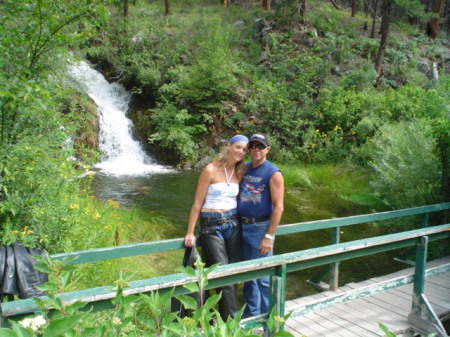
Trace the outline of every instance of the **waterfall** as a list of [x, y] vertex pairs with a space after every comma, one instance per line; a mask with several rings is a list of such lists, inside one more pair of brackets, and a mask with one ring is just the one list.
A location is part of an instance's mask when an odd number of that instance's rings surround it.
[[72, 64], [69, 68], [69, 73], [75, 81], [93, 100], [97, 106], [99, 125], [99, 149], [103, 156], [101, 162], [94, 166], [106, 174], [119, 175], [138, 175], [150, 172], [161, 172], [169, 171], [171, 170], [156, 163], [152, 157], [146, 154], [139, 142], [132, 138], [132, 130], [133, 126], [131, 120], [126, 116], [131, 96], [122, 85], [115, 83], [110, 83], [104, 78], [102, 74], [95, 70], [85, 61], [80, 61]]

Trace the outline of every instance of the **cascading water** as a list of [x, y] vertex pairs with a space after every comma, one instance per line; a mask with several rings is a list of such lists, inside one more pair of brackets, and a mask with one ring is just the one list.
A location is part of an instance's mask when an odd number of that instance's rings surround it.
[[144, 152], [140, 143], [133, 139], [132, 134], [132, 121], [126, 117], [131, 96], [122, 85], [115, 83], [110, 83], [104, 78], [102, 74], [91, 68], [87, 62], [81, 61], [69, 66], [69, 71], [78, 85], [82, 86], [87, 93], [94, 101], [97, 106], [99, 121], [99, 149], [103, 155], [102, 160], [96, 167], [106, 174], [119, 175], [138, 175], [150, 172], [164, 172], [170, 169], [156, 164], [152, 158]]

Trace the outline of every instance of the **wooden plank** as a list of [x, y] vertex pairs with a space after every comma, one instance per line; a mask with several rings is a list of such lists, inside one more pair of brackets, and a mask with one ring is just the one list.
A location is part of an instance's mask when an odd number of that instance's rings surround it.
[[[328, 336], [330, 335], [334, 332], [320, 323], [323, 323], [324, 321], [317, 318], [320, 316], [318, 316], [313, 313], [310, 314], [306, 315], [302, 319], [303, 323], [306, 319], [308, 322], [308, 328], [314, 331], [314, 335], [317, 336]], [[294, 320], [296, 320], [295, 317]]]
[[[314, 329], [315, 322], [307, 317], [303, 320], [292, 319], [288, 319], [288, 327], [295, 331], [294, 336], [304, 335], [308, 337], [315, 337], [324, 336], [319, 332]], [[285, 330], [289, 331], [289, 328]]]
[[347, 305], [348, 303], [336, 306], [333, 310], [333, 312], [349, 321], [356, 326], [357, 326], [368, 333], [371, 333], [375, 335], [379, 335], [379, 327], [374, 323], [366, 320], [364, 315], [361, 314], [361, 312], [355, 311]]
[[[380, 336], [384, 336], [378, 325], [379, 321], [387, 326], [389, 330], [399, 335], [407, 334], [411, 335], [410, 328], [407, 318], [411, 310], [412, 302], [412, 283], [362, 298], [352, 300], [329, 308], [293, 318], [298, 323], [291, 325], [292, 331], [299, 332], [294, 328], [307, 325], [310, 330], [302, 330], [310, 332], [309, 337], [319, 336], [317, 324], [327, 328], [331, 328], [330, 321], [338, 334], [347, 337], [360, 337], [370, 333]], [[377, 281], [389, 279], [389, 276], [409, 275], [413, 273], [414, 268], [406, 268], [385, 277], [375, 278], [356, 283], [351, 283], [339, 288], [337, 293], [328, 291], [298, 299], [288, 301], [290, 310], [297, 305], [306, 305], [311, 302], [323, 300], [330, 297], [360, 288], [373, 286]], [[448, 280], [449, 274], [427, 277], [425, 289], [431, 291], [430, 301], [433, 305], [433, 297], [441, 297], [435, 300], [450, 304], [450, 292], [445, 292], [447, 284], [440, 280]], [[427, 264], [429, 274], [434, 275], [442, 263], [448, 263], [448, 257]], [[327, 326], [322, 322], [328, 322]]]
[[403, 316], [407, 316], [410, 312], [410, 308], [406, 309], [401, 306], [400, 307], [398, 303], [392, 303], [394, 302], [390, 301], [389, 295], [385, 296], [382, 295], [384, 294], [376, 294], [365, 299], [366, 301], [374, 304], [379, 306], [380, 308], [391, 311], [396, 314], [399, 314]]
[[371, 331], [380, 333], [380, 329], [378, 325], [380, 322], [384, 324], [392, 331], [404, 331], [410, 327], [406, 320], [404, 316], [393, 314], [392, 312], [385, 310], [377, 305], [374, 305], [368, 302], [364, 299], [356, 300], [356, 301], [347, 303], [346, 306], [355, 312], [361, 314], [361, 317], [372, 325], [373, 329], [375, 329]]
[[328, 326], [333, 329], [334, 333], [338, 335], [343, 337], [347, 337], [348, 335], [346, 331], [344, 331], [340, 330], [340, 326], [333, 320], [324, 315], [320, 312], [316, 313], [311, 313], [316, 316], [319, 322], [326, 322], [327, 326]]
[[366, 336], [379, 336], [379, 335], [365, 329], [365, 328], [358, 325], [358, 318], [339, 309], [340, 305], [335, 308], [326, 309], [325, 311], [330, 313], [332, 319], [339, 325], [346, 330], [356, 335], [361, 337]]

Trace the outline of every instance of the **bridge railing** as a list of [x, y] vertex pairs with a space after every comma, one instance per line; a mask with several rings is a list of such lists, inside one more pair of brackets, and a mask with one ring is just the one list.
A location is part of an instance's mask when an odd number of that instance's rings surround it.
[[[208, 284], [207, 289], [211, 289], [267, 276], [271, 276], [271, 290], [270, 305], [277, 307], [279, 313], [284, 315], [286, 287], [286, 275], [291, 272], [308, 268], [333, 264], [345, 260], [391, 250], [408, 247], [415, 246], [425, 237], [430, 241], [450, 238], [450, 224], [444, 224], [397, 233], [340, 243], [249, 261], [245, 261], [217, 267], [212, 273], [208, 274]], [[325, 220], [313, 221], [280, 226], [276, 235], [283, 235], [327, 228], [335, 229], [340, 227], [416, 215], [424, 217], [433, 212], [450, 210], [450, 203], [446, 203], [400, 210]], [[62, 259], [69, 256], [79, 257], [71, 264], [77, 264], [167, 251], [180, 249], [184, 249], [182, 238], [118, 246], [52, 255], [52, 259]], [[129, 287], [124, 289], [124, 294], [148, 293], [154, 291], [164, 293], [174, 288], [174, 295], [186, 294], [188, 291], [182, 286], [197, 280], [182, 274], [173, 274], [129, 282]], [[95, 310], [104, 310], [112, 307], [110, 300], [116, 295], [109, 287], [96, 287], [63, 294], [63, 302], [70, 303], [80, 300], [89, 303], [89, 307]], [[39, 310], [32, 298], [1, 303], [1, 322], [4, 327], [8, 325], [6, 319], [18, 320]], [[450, 272], [450, 265], [448, 270], [444, 269], [439, 272]], [[265, 317], [257, 317], [253, 320], [263, 319]]]

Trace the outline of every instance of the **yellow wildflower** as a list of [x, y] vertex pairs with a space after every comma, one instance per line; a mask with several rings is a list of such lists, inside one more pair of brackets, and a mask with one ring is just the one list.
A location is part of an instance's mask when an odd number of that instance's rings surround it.
[[108, 199], [108, 203], [114, 208], [119, 208], [120, 204], [118, 201], [114, 201], [113, 199]]

